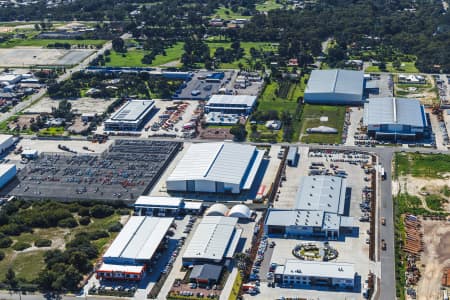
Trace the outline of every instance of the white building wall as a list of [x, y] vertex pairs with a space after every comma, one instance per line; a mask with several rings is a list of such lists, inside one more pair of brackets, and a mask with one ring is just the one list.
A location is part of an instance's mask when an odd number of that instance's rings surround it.
[[10, 137], [6, 138], [4, 142], [0, 144], [0, 153], [3, 153], [6, 149], [10, 147], [14, 144], [14, 140], [13, 136], [8, 136]]
[[339, 93], [305, 93], [304, 98], [306, 103], [329, 104], [355, 104], [357, 105], [362, 104], [362, 95]]

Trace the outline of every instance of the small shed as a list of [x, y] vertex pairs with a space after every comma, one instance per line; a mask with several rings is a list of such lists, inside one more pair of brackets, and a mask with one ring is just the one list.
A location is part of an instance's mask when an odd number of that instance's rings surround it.
[[219, 280], [222, 272], [223, 267], [220, 265], [208, 264], [205, 264], [201, 265], [195, 265], [192, 270], [189, 278], [191, 282], [195, 282], [199, 284], [215, 284], [220, 281]]

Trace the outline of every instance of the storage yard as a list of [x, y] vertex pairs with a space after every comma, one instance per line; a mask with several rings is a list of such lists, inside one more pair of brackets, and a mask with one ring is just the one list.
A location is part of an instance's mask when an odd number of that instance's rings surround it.
[[87, 50], [75, 49], [71, 50], [55, 49], [49, 49], [37, 47], [20, 47], [22, 48], [14, 47], [16, 48], [0, 49], [0, 66], [5, 67], [26, 67], [40, 65], [38, 66], [55, 65], [64, 65], [69, 66], [78, 64], [95, 51], [91, 50]]
[[24, 199], [52, 199], [69, 201], [70, 200], [112, 200], [135, 201], [137, 197], [146, 192], [154, 185], [165, 168], [177, 153], [182, 144], [177, 142], [141, 141], [117, 140], [109, 149], [101, 154], [89, 154], [75, 155], [68, 153], [61, 154], [51, 153], [41, 154], [39, 158], [34, 161], [30, 161], [18, 174], [17, 179], [12, 182], [2, 191], [6, 194], [11, 194]]

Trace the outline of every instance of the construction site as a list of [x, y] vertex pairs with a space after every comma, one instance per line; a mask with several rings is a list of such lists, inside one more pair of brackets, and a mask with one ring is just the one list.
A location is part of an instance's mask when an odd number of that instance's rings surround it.
[[35, 160], [30, 160], [18, 173], [16, 179], [7, 186], [3, 192], [23, 199], [32, 200], [50, 199], [66, 201], [77, 200], [93, 200], [134, 202], [138, 196], [148, 192], [182, 146], [181, 142], [130, 140], [116, 140], [107, 150], [100, 154], [76, 154], [68, 150], [64, 153], [43, 153]]

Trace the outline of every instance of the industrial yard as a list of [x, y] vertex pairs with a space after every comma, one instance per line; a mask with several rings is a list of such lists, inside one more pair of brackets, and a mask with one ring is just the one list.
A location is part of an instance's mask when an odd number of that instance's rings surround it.
[[140, 195], [148, 191], [156, 182], [166, 166], [177, 153], [181, 144], [176, 142], [137, 141], [116, 140], [103, 154], [91, 154], [75, 155], [70, 148], [64, 153], [43, 153], [36, 160], [32, 160], [25, 164], [15, 180], [6, 187], [4, 192], [26, 199], [91, 200], [112, 200], [133, 201]]

